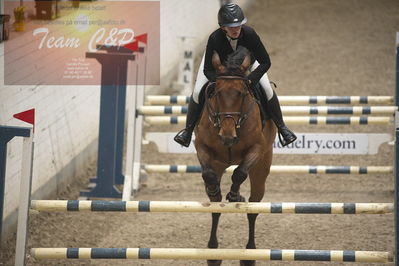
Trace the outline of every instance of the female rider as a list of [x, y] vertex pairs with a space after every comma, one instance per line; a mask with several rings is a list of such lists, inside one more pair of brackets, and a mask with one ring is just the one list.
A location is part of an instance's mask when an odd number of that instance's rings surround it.
[[238, 45], [246, 47], [252, 53], [252, 71], [248, 76], [249, 84], [254, 88], [259, 84], [267, 98], [266, 105], [263, 109], [267, 110], [278, 129], [281, 144], [285, 146], [295, 141], [297, 137], [284, 123], [278, 98], [271, 86], [266, 72], [270, 68], [271, 64], [269, 56], [264, 46], [256, 32], [251, 27], [244, 25], [247, 20], [241, 8], [237, 4], [230, 3], [222, 6], [218, 13], [218, 21], [220, 28], [213, 32], [209, 37], [205, 54], [200, 66], [203, 71], [199, 71], [197, 77], [194, 90], [189, 102], [186, 124], [186, 128], [182, 130], [175, 136], [174, 140], [180, 144], [186, 147], [190, 145], [192, 133], [202, 110], [203, 101], [200, 101], [199, 96], [203, 87], [208, 81], [215, 82], [217, 74], [212, 64], [212, 56], [215, 50], [219, 55], [221, 62], [225, 61], [228, 55], [235, 51]]

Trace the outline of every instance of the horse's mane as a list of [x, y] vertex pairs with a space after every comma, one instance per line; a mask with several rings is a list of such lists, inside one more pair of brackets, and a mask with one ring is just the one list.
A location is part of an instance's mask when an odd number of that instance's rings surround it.
[[224, 75], [233, 75], [244, 76], [245, 74], [246, 73], [242, 73], [240, 67], [243, 62], [243, 61], [248, 54], [249, 56], [249, 51], [246, 47], [240, 46], [238, 46], [236, 50], [233, 53], [229, 54], [225, 62], [226, 70], [227, 68], [227, 73], [224, 73]]

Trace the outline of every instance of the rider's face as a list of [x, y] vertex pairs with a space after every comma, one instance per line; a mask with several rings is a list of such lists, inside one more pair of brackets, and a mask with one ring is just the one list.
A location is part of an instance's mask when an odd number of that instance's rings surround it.
[[236, 26], [238, 27], [222, 27], [222, 29], [226, 31], [228, 36], [229, 36], [229, 37], [234, 39], [239, 37], [241, 30], [241, 26]]

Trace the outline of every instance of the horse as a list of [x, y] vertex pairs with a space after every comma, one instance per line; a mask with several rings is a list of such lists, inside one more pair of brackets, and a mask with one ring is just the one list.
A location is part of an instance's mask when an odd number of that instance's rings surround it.
[[[255, 98], [246, 75], [248, 69], [251, 63], [251, 58], [248, 50], [244, 47], [239, 47], [236, 51], [227, 58], [225, 65], [222, 64], [219, 55], [215, 51], [212, 57], [212, 64], [216, 70], [217, 76], [213, 90], [208, 86], [205, 92], [205, 105], [195, 130], [195, 145], [198, 159], [202, 168], [202, 175], [207, 195], [211, 202], [222, 202], [222, 196], [220, 186], [221, 177], [226, 168], [232, 165], [238, 165], [231, 177], [232, 185], [225, 198], [230, 202], [242, 202], [246, 200], [239, 192], [241, 184], [249, 177], [250, 183], [250, 202], [260, 202], [264, 196], [266, 179], [270, 172], [273, 152], [273, 145], [276, 135], [276, 127], [270, 119], [262, 123], [260, 106]], [[208, 243], [208, 248], [218, 248], [217, 231], [220, 213], [212, 213], [212, 224], [210, 236]], [[248, 249], [255, 249], [255, 224], [258, 214], [247, 214], [249, 229], [248, 241], [246, 247]], [[209, 266], [221, 265], [222, 260], [207, 260]], [[255, 265], [256, 261], [240, 261], [240, 265]]]

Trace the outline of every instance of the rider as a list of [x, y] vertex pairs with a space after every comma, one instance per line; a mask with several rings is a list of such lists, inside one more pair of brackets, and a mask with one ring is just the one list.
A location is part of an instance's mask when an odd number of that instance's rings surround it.
[[267, 98], [267, 103], [265, 107], [278, 129], [278, 131], [281, 136], [280, 141], [284, 147], [296, 140], [296, 136], [284, 123], [278, 98], [271, 86], [266, 72], [270, 68], [271, 64], [269, 56], [257, 33], [251, 27], [244, 25], [247, 21], [241, 8], [237, 4], [230, 3], [222, 6], [218, 13], [218, 21], [220, 28], [213, 32], [209, 37], [205, 53], [200, 66], [203, 71], [198, 71], [197, 77], [194, 90], [189, 102], [186, 124], [186, 128], [182, 130], [175, 136], [174, 140], [180, 144], [186, 147], [190, 145], [192, 133], [199, 117], [201, 113], [203, 102], [198, 99], [202, 88], [208, 81], [215, 82], [217, 74], [212, 64], [212, 56], [215, 50], [219, 55], [221, 62], [224, 62], [229, 54], [236, 50], [237, 45], [245, 46], [252, 54], [252, 60], [253, 64], [251, 68], [252, 72], [248, 76], [248, 80], [253, 88], [259, 83]]

